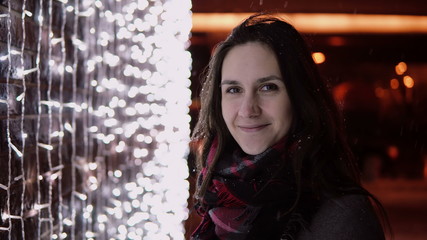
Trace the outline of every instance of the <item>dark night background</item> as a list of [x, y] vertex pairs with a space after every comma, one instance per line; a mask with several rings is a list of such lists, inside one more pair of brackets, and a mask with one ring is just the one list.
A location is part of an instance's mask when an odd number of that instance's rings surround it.
[[[335, 33], [321, 34], [314, 32], [302, 32], [313, 52], [322, 52], [326, 57], [326, 61], [319, 65], [320, 72], [329, 81], [331, 89], [344, 113], [347, 134], [362, 171], [362, 177], [367, 188], [382, 201], [388, 211], [396, 239], [424, 239], [427, 222], [427, 209], [424, 204], [427, 199], [427, 153], [426, 149], [427, 123], [426, 107], [427, 103], [427, 32], [421, 33]], [[311, 0], [297, 1], [251, 1], [239, 0], [235, 1], [215, 0], [211, 1], [193, 0], [193, 13], [244, 13], [266, 11], [285, 13], [338, 13], [361, 14], [384, 14], [422, 16], [427, 15], [427, 1], [354, 1], [342, 1], [338, 0], [316, 1]], [[193, 57], [192, 84], [193, 96], [193, 124], [197, 115], [199, 103], [200, 77], [209, 60], [211, 52], [215, 45], [227, 36], [227, 32], [223, 31], [202, 30], [192, 33], [190, 50]], [[405, 75], [411, 76], [414, 81], [414, 87], [408, 90], [402, 82]], [[395, 68], [401, 61], [407, 64], [407, 71], [402, 75], [397, 75]], [[393, 89], [389, 82], [395, 78], [400, 83], [398, 89]], [[190, 228], [194, 225], [190, 219]]]

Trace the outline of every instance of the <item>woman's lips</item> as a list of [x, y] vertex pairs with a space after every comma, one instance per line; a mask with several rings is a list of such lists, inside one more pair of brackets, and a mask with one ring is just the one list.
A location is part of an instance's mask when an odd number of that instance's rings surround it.
[[261, 130], [268, 126], [270, 124], [263, 124], [259, 125], [254, 125], [242, 126], [238, 126], [243, 132], [247, 132], [251, 133], [252, 132], [256, 132]]

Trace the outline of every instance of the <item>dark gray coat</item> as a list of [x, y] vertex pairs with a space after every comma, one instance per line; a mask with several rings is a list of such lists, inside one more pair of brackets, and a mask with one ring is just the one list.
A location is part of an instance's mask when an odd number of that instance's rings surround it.
[[317, 213], [315, 214], [309, 227], [301, 232], [299, 235], [298, 240], [332, 240], [336, 239], [343, 240], [381, 240], [385, 239], [381, 225], [367, 197], [359, 195], [347, 195], [342, 197], [326, 200], [321, 206]]

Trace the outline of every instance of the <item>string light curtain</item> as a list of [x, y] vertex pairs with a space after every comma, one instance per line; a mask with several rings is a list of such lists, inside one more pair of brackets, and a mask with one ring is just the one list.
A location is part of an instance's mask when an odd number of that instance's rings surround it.
[[189, 106], [191, 102], [190, 77], [191, 55], [186, 51], [191, 25], [191, 0], [8, 0], [0, 2], [0, 170], [0, 239], [184, 239], [183, 221], [187, 218], [188, 172], [186, 160], [190, 130]]

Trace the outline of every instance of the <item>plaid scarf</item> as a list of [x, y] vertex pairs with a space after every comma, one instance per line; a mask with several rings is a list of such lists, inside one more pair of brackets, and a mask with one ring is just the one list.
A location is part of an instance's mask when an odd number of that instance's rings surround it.
[[[212, 179], [202, 200], [196, 205], [196, 209], [203, 218], [201, 223], [192, 235], [192, 240], [202, 240], [223, 239], [231, 240], [238, 239], [240, 240], [253, 238], [253, 232], [264, 232], [273, 227], [267, 223], [263, 223], [259, 224], [260, 215], [265, 215], [266, 207], [287, 205], [289, 207], [293, 199], [291, 195], [295, 191], [290, 171], [288, 174], [281, 174], [280, 178], [274, 177], [282, 161], [285, 161], [285, 139], [282, 140], [262, 153], [254, 156], [245, 154], [240, 148], [234, 151], [226, 151], [218, 161], [213, 171]], [[217, 148], [217, 139], [215, 139], [210, 149], [207, 160], [207, 165], [211, 164]], [[206, 175], [207, 169], [203, 168], [197, 183], [200, 184]], [[277, 211], [273, 211], [266, 219], [273, 222], [277, 215]], [[267, 229], [262, 230], [258, 229], [261, 224]]]

